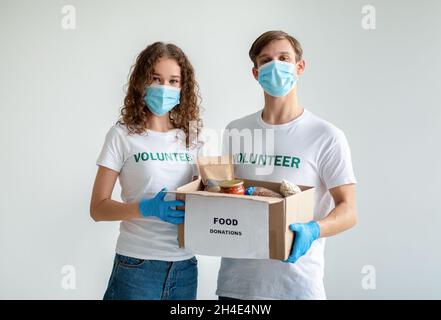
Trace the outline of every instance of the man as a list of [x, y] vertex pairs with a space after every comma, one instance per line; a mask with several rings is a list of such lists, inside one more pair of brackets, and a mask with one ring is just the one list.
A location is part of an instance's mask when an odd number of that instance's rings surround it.
[[[222, 299], [326, 299], [323, 282], [325, 238], [338, 234], [354, 226], [357, 218], [355, 192], [355, 180], [351, 160], [350, 150], [344, 132], [300, 106], [297, 97], [297, 81], [306, 68], [301, 46], [295, 38], [282, 31], [270, 31], [263, 34], [252, 44], [249, 55], [253, 63], [252, 74], [264, 90], [264, 109], [232, 122], [226, 128], [223, 144], [223, 153], [233, 153], [236, 176], [247, 179], [273, 181], [280, 182], [284, 179], [299, 185], [316, 187], [316, 198], [314, 220], [308, 223], [298, 223], [290, 225], [290, 230], [295, 233], [292, 251], [287, 261], [222, 258], [218, 279], [217, 295]], [[247, 130], [252, 133], [252, 141], [244, 142], [238, 135], [244, 137]]]

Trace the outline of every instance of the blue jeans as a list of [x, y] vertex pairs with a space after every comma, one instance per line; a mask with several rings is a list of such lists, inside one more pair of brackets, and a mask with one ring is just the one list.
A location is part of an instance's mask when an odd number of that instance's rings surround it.
[[173, 262], [153, 260], [146, 260], [134, 258], [116, 254], [112, 272], [109, 281], [107, 289], [104, 296], [104, 300], [195, 300], [197, 289], [197, 259], [194, 257], [187, 260]]

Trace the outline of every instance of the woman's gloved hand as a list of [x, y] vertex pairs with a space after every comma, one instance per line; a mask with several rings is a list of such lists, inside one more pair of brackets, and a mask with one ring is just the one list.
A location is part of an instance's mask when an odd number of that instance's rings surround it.
[[291, 253], [287, 260], [283, 261], [286, 262], [295, 263], [300, 257], [307, 253], [313, 242], [320, 237], [320, 227], [318, 223], [314, 221], [312, 221], [308, 223], [294, 223], [289, 226], [290, 230], [294, 232], [295, 236], [294, 237], [292, 249]]
[[164, 198], [167, 194], [167, 190], [168, 189], [164, 188], [156, 194], [154, 198], [148, 199], [144, 199], [140, 202], [138, 206], [140, 212], [143, 217], [155, 216], [166, 222], [174, 224], [180, 224], [184, 222], [184, 210], [178, 210], [174, 209], [171, 207], [182, 206], [185, 204], [183, 201], [176, 200], [172, 201], [165, 201]]

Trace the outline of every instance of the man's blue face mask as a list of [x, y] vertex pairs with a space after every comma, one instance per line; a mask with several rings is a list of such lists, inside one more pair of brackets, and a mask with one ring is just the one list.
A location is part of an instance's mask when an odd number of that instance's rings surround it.
[[162, 85], [149, 85], [146, 89], [144, 100], [147, 106], [152, 113], [158, 116], [162, 116], [168, 112], [180, 103], [180, 89], [174, 87]]
[[259, 67], [258, 72], [258, 81], [264, 90], [266, 92], [270, 95], [276, 97], [280, 97], [284, 96], [290, 92], [294, 87], [297, 81], [295, 70], [295, 64], [281, 61], [277, 60], [274, 60]]

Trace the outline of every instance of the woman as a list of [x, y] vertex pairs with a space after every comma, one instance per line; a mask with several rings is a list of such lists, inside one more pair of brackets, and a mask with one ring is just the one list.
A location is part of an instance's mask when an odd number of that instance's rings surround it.
[[[197, 137], [201, 127], [201, 121], [199, 117], [199, 96], [193, 68], [185, 54], [175, 45], [156, 42], [140, 53], [132, 70], [120, 119], [115, 126], [111, 127], [107, 134], [103, 148], [97, 160], [98, 170], [92, 193], [90, 212], [94, 221], [114, 221], [121, 220], [119, 237], [117, 242], [115, 260], [104, 299], [195, 299], [197, 287], [197, 261], [194, 255], [177, 246], [177, 225], [184, 221], [184, 211], [175, 208], [185, 203], [165, 198], [166, 192], [191, 181], [196, 172], [193, 160], [196, 154], [196, 144], [191, 136]], [[122, 203], [111, 199], [113, 189], [118, 176], [120, 182]]]

